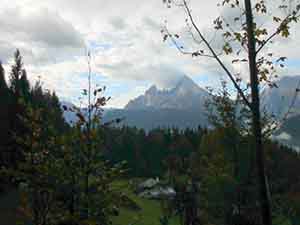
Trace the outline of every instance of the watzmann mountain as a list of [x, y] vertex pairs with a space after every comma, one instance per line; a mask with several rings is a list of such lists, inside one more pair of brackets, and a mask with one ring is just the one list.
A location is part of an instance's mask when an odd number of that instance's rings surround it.
[[130, 110], [135, 110], [156, 109], [161, 110], [161, 109], [190, 110], [192, 109], [197, 110], [202, 109], [204, 103], [209, 96], [206, 90], [202, 89], [187, 76], [183, 76], [174, 88], [167, 90], [160, 90], [154, 85], [149, 88], [144, 94], [135, 99], [130, 101], [126, 106], [125, 109]]
[[166, 90], [160, 90], [154, 85], [147, 90], [144, 95], [142, 95], [130, 101], [123, 110], [113, 110], [106, 113], [105, 120], [109, 120], [117, 117], [121, 118], [125, 118], [124, 123], [130, 126], [134, 126], [139, 128], [143, 128], [147, 130], [159, 127], [195, 128], [199, 126], [206, 126], [207, 124], [205, 113], [204, 103], [208, 100], [209, 96], [208, 92], [200, 87], [192, 80], [187, 76], [183, 76], [173, 88]]

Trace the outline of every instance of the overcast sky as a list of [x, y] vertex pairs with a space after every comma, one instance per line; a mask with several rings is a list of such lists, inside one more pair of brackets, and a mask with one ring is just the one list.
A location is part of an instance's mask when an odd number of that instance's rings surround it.
[[[162, 88], [170, 88], [182, 74], [186, 74], [203, 87], [217, 85], [222, 74], [212, 59], [193, 59], [189, 56], [182, 56], [170, 43], [162, 41], [161, 29], [166, 19], [171, 30], [182, 34], [185, 30], [185, 15], [181, 9], [167, 9], [161, 0], [108, 0], [0, 0], [0, 59], [8, 69], [15, 48], [19, 48], [23, 56], [28, 75], [31, 81], [35, 81], [40, 77], [46, 89], [55, 90], [61, 99], [76, 102], [83, 88], [87, 86], [87, 76], [86, 49], [91, 50], [94, 82], [98, 84], [107, 86], [107, 94], [113, 97], [109, 106], [116, 107], [122, 107], [131, 99], [141, 94], [154, 83]], [[192, 0], [193, 13], [198, 24], [209, 36], [212, 32], [210, 28], [213, 20], [220, 14], [227, 14], [217, 7], [218, 0]], [[282, 44], [281, 40], [274, 44], [277, 52], [290, 58], [289, 69], [283, 73], [290, 75], [298, 74], [300, 45], [299, 24], [293, 31], [293, 36]]]

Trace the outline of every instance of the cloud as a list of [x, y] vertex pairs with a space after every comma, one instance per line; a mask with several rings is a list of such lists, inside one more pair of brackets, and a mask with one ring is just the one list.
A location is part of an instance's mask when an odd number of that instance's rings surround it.
[[8, 43], [5, 41], [0, 40], [0, 61], [3, 63], [7, 63], [8, 59], [11, 57], [12, 53], [14, 50], [14, 46], [12, 44]]
[[[207, 58], [193, 58], [189, 56], [181, 55], [169, 42], [163, 43], [160, 31], [165, 20], [167, 20], [169, 29], [182, 37], [182, 44], [188, 49], [198, 50], [192, 38], [187, 32], [185, 21], [186, 15], [184, 11], [176, 7], [168, 9], [163, 5], [162, 0], [153, 0], [149, 1], [131, 0], [126, 1], [114, 0], [107, 1], [103, 0], [24, 0], [20, 1], [0, 0], [1, 7], [0, 12], [0, 59], [7, 63], [15, 48], [20, 48], [23, 55], [30, 79], [35, 80], [40, 74], [47, 88], [55, 90], [62, 97], [73, 101], [78, 95], [78, 89], [84, 88], [86, 84], [84, 75], [87, 71], [85, 45], [91, 49], [93, 57], [92, 64], [93, 71], [102, 79], [97, 81], [105, 83], [108, 88], [116, 84], [126, 87], [130, 86], [131, 90], [124, 88], [113, 88], [112, 96], [122, 100], [112, 102], [117, 106], [124, 105], [125, 101], [140, 92], [153, 83], [166, 88], [172, 86], [181, 75], [186, 74], [198, 80], [202, 76], [208, 76], [217, 79], [224, 73], [215, 60]], [[212, 26], [212, 22], [220, 13], [231, 20], [236, 16], [237, 12], [230, 9], [223, 10], [216, 7], [219, 0], [203, 1], [191, 0], [191, 5], [195, 21], [209, 39], [214, 39], [214, 47], [220, 49], [224, 40], [220, 35], [215, 35]], [[294, 59], [298, 59], [300, 35], [296, 27], [289, 40], [276, 40], [273, 47], [278, 54], [289, 56]], [[232, 58], [223, 57], [224, 61], [231, 71], [240, 72], [247, 78], [247, 67], [232, 67]], [[209, 78], [207, 86], [215, 84]], [[138, 89], [132, 88], [132, 82], [137, 85]], [[294, 74], [297, 69], [293, 68]]]
[[73, 25], [67, 22], [61, 18], [59, 14], [50, 11], [46, 9], [41, 9], [28, 15], [24, 14], [17, 9], [12, 11], [8, 11], [1, 16], [7, 18], [0, 23], [2, 30], [9, 32], [14, 32], [17, 37], [20, 36], [20, 38], [27, 39], [38, 44], [45, 45], [49, 47], [59, 48], [64, 47], [78, 47], [83, 45], [83, 41], [79, 32], [74, 29]]
[[111, 25], [116, 29], [118, 30], [122, 30], [126, 28], [127, 25], [121, 17], [113, 17], [110, 21]]
[[[74, 53], [74, 49], [84, 48], [84, 40], [80, 32], [76, 30], [72, 24], [64, 20], [59, 14], [44, 8], [28, 12], [18, 7], [4, 10], [0, 14], [0, 25], [1, 29], [0, 33], [1, 55], [4, 61], [7, 61], [8, 57], [12, 55], [12, 49], [19, 48], [28, 61], [29, 63], [46, 61], [49, 59], [60, 58], [64, 51], [70, 51]], [[6, 48], [3, 48], [4, 45], [10, 46]]]

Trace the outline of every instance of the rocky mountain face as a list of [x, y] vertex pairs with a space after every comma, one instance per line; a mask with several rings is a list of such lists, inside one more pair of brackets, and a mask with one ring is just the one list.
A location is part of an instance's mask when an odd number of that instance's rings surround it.
[[188, 127], [195, 128], [200, 125], [205, 126], [207, 125], [205, 114], [204, 102], [209, 98], [208, 92], [201, 88], [187, 76], [183, 76], [174, 88], [167, 90], [160, 90], [154, 85], [147, 90], [144, 95], [142, 95], [130, 101], [123, 110], [113, 110], [105, 114], [105, 120], [109, 120], [115, 118], [125, 118], [125, 123], [130, 126], [134, 126], [139, 128], [143, 128], [147, 130], [159, 127], [175, 127], [183, 129]]
[[[176, 127], [180, 129], [188, 128], [197, 128], [199, 125], [204, 126], [208, 126], [204, 104], [210, 97], [207, 91], [201, 88], [186, 75], [173, 88], [166, 90], [161, 90], [154, 85], [149, 88], [144, 94], [130, 101], [124, 109], [109, 109], [104, 112], [104, 122], [110, 121], [119, 118], [124, 118], [123, 124], [149, 130], [159, 127]], [[283, 125], [279, 131], [274, 136], [274, 138], [285, 144], [291, 143], [291, 145], [300, 147], [300, 142], [298, 140], [300, 132], [300, 96], [295, 95], [297, 89], [300, 81], [300, 76], [285, 77], [278, 81], [278, 88], [266, 89], [262, 94], [262, 103], [269, 112], [275, 114], [279, 119], [284, 115], [294, 102], [292, 110], [291, 108], [292, 115]], [[73, 112], [65, 112], [65, 117], [68, 122], [77, 120]], [[69, 106], [71, 103], [63, 103]]]
[[[194, 128], [207, 125], [207, 120], [205, 116], [204, 102], [209, 98], [208, 92], [201, 88], [192, 80], [188, 76], [183, 76], [175, 86], [175, 87], [168, 90], [160, 90], [154, 85], [147, 90], [144, 95], [142, 95], [132, 100], [126, 105], [124, 109], [105, 109], [103, 121], [106, 122], [111, 121], [117, 118], [124, 118], [123, 125], [134, 126], [138, 128], [142, 128], [148, 130], [160, 127], [176, 127], [182, 129], [189, 127]], [[65, 118], [69, 123], [78, 121], [75, 113], [71, 111], [64, 111]], [[72, 104], [67, 102], [62, 102], [62, 106], [66, 106], [68, 108], [72, 108]]]
[[135, 99], [130, 101], [125, 108], [127, 110], [136, 110], [159, 109], [169, 109], [182, 110], [193, 109], [198, 110], [196, 109], [202, 108], [205, 101], [209, 96], [205, 90], [201, 88], [188, 77], [184, 76], [177, 84], [173, 89], [167, 90], [160, 90], [154, 85], [147, 90], [144, 95], [142, 95]]

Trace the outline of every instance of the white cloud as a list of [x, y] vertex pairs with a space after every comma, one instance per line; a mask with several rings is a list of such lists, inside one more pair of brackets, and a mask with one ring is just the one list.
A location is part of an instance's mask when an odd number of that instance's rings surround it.
[[19, 8], [15, 8], [9, 10], [3, 11], [0, 16], [5, 19], [0, 21], [1, 32], [6, 34], [8, 36], [12, 36], [20, 41], [28, 42], [32, 42], [36, 44], [45, 45], [48, 47], [53, 47], [57, 48], [66, 47], [77, 47], [82, 45], [82, 40], [79, 32], [75, 30], [73, 26], [69, 23], [63, 20], [58, 13], [51, 12], [47, 9], [41, 9], [37, 11], [30, 12], [30, 14], [25, 13]]
[[[0, 59], [6, 61], [12, 55], [15, 48], [20, 48], [23, 53], [28, 73], [32, 80], [36, 80], [40, 74], [47, 88], [56, 90], [60, 97], [74, 100], [74, 95], [86, 85], [85, 78], [79, 75], [87, 71], [84, 47], [86, 43], [93, 48], [93, 71], [105, 77], [107, 83], [112, 82], [145, 81], [149, 83], [155, 83], [162, 87], [168, 87], [183, 73], [194, 76], [215, 74], [219, 75], [224, 73], [214, 60], [206, 58], [193, 58], [179, 54], [177, 50], [168, 43], [163, 43], [160, 31], [165, 19], [167, 19], [170, 30], [177, 32], [185, 39], [185, 46], [193, 46], [191, 37], [186, 34], [185, 21], [186, 16], [183, 10], [176, 8], [168, 9], [163, 5], [162, 0], [152, 0], [148, 1], [132, 0], [125, 1], [115, 0], [85, 0], [0, 0], [0, 4], [5, 7], [0, 8]], [[235, 12], [227, 10], [222, 12], [216, 6], [219, 0], [203, 1], [192, 0], [191, 2], [196, 22], [207, 36], [213, 36], [214, 32], [210, 29], [213, 19], [221, 13], [228, 18], [233, 19]], [[300, 37], [296, 27], [292, 36], [284, 46], [280, 40], [274, 45], [278, 54], [286, 55], [298, 60], [299, 43]], [[147, 87], [142, 85], [129, 92], [115, 91], [114, 96], [118, 100], [111, 101], [117, 106], [121, 106], [133, 96], [135, 96]], [[231, 59], [225, 59], [226, 64], [234, 71], [241, 72], [244, 76], [247, 72], [246, 68], [235, 68], [231, 66]], [[221, 38], [217, 35], [214, 46], [220, 47]]]
[[[5, 63], [13, 53], [14, 49], [19, 48], [24, 56], [25, 62], [31, 64], [51, 61], [60, 60], [72, 54], [76, 54], [76, 51], [84, 47], [84, 40], [79, 31], [75, 29], [73, 25], [61, 18], [59, 14], [44, 8], [29, 11], [19, 7], [9, 8], [0, 11], [0, 25], [1, 29], [0, 34], [1, 58]], [[7, 46], [6, 48], [1, 47], [3, 46]]]

